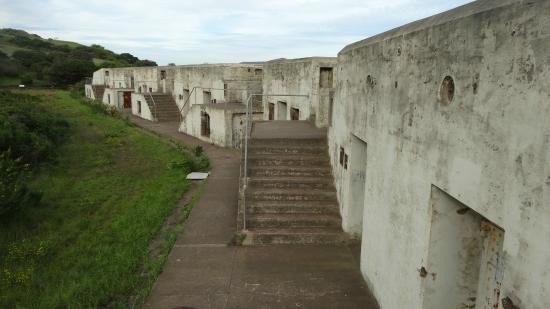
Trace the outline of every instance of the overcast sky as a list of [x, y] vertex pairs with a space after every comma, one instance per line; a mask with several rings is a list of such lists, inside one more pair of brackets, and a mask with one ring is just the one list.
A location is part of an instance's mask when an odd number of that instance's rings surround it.
[[335, 56], [345, 45], [421, 18], [427, 17], [469, 2], [469, 0], [358, 0], [341, 1], [337, 0], [247, 0], [240, 1], [186, 0], [145, 1], [133, 0], [98, 1], [60, 0], [0, 0], [0, 27], [5, 27], [21, 29], [46, 37], [73, 41], [88, 45], [99, 44], [118, 53], [128, 52], [140, 58], [148, 58], [162, 65], [172, 62], [179, 64], [254, 61], [312, 56]]

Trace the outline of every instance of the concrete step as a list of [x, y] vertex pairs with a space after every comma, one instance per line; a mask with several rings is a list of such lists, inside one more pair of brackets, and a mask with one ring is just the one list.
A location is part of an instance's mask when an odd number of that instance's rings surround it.
[[251, 155], [249, 158], [249, 162], [250, 166], [319, 166], [326, 165], [330, 164], [328, 157], [321, 154], [280, 154], [276, 155]]
[[282, 228], [286, 229], [289, 228], [329, 228], [338, 229], [341, 225], [341, 218], [335, 215], [321, 214], [255, 214], [253, 215], [248, 215], [246, 218], [247, 227], [252, 229], [255, 228], [265, 228], [278, 229]]
[[319, 147], [321, 146], [326, 147], [326, 138], [308, 138], [304, 139], [282, 138], [264, 139], [252, 138], [249, 145], [256, 147], [275, 147], [279, 148], [294, 147], [309, 147], [314, 146]]
[[345, 244], [349, 241], [349, 237], [338, 229], [328, 229], [305, 228], [301, 229], [252, 229], [248, 231], [246, 239], [243, 245], [286, 245], [290, 244], [311, 245], [321, 244], [328, 245], [341, 245]]
[[251, 166], [249, 169], [249, 173], [250, 177], [332, 177], [331, 171], [328, 166], [318, 167], [310, 167], [288, 166]]
[[327, 177], [261, 177], [251, 177], [248, 183], [249, 187], [255, 189], [315, 189], [320, 190], [335, 191], [332, 179], [333, 178]]
[[246, 208], [247, 214], [320, 214], [327, 214], [339, 216], [339, 210], [336, 202], [310, 201], [302, 201], [296, 202], [292, 201], [286, 202], [256, 201], [247, 201]]
[[317, 201], [336, 201], [336, 197], [335, 192], [331, 191], [317, 190], [293, 189], [286, 189], [282, 190], [276, 189], [265, 189], [261, 190], [248, 190], [246, 196], [248, 201]]
[[307, 154], [328, 155], [328, 151], [326, 146], [310, 146], [290, 145], [286, 147], [268, 146], [249, 145], [249, 150], [250, 155], [274, 155], [297, 154]]
[[157, 109], [156, 113], [159, 115], [172, 115], [179, 116], [179, 113], [176, 111], [158, 111]]

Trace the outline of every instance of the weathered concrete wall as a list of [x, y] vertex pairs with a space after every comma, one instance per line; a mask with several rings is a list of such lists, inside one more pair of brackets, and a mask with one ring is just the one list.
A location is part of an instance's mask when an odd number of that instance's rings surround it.
[[[536, 1], [479, 1], [405, 26], [348, 46], [339, 53], [337, 73], [337, 87], [329, 136], [330, 152], [336, 184], [344, 213], [353, 198], [346, 189], [352, 168], [345, 169], [339, 162], [340, 146], [353, 163], [351, 140], [357, 138], [367, 143], [366, 180], [364, 199], [361, 269], [382, 308], [419, 308], [423, 306], [427, 280], [437, 280], [435, 276], [420, 277], [422, 267], [428, 264], [432, 210], [430, 206], [432, 184], [504, 229], [502, 298], [508, 297], [521, 308], [550, 308], [550, 248], [547, 244], [550, 238], [550, 97], [548, 85], [550, 78], [550, 1]], [[454, 79], [454, 96], [450, 104], [445, 104], [445, 96], [439, 93], [445, 75]], [[270, 80], [274, 74], [267, 69], [266, 75]], [[299, 69], [297, 78], [305, 73]]]
[[98, 70], [93, 73], [92, 82], [93, 85], [105, 85], [105, 69], [103, 68]]
[[[224, 111], [220, 109], [213, 109], [205, 105], [196, 104], [192, 106], [185, 120], [180, 128], [180, 131], [200, 139], [222, 147], [226, 147], [227, 140], [226, 137], [226, 130], [231, 130], [227, 126], [225, 119]], [[210, 136], [203, 136], [201, 133], [201, 112], [206, 112], [210, 117]]]
[[106, 88], [103, 95], [102, 102], [106, 105], [117, 108], [122, 108], [119, 106], [119, 102], [118, 93], [115, 89], [111, 88]]
[[124, 92], [131, 92], [134, 90], [131, 88], [106, 88], [103, 95], [102, 102], [106, 105], [119, 109], [123, 109], [124, 107]]
[[[154, 121], [153, 116], [151, 112], [144, 96], [144, 94], [136, 93], [132, 93], [131, 97], [132, 105], [132, 114], [147, 120]], [[141, 106], [141, 111], [139, 110], [139, 106]]]
[[131, 88], [135, 87], [132, 84], [134, 73], [134, 68], [113, 68], [105, 69], [109, 71], [109, 88]]
[[[261, 65], [237, 64], [205, 64], [203, 65], [176, 66], [174, 76], [174, 96], [179, 108], [182, 109], [185, 103], [186, 108], [183, 110], [184, 120], [180, 127], [180, 131], [220, 146], [229, 147], [234, 147], [238, 146], [234, 141], [233, 135], [235, 134], [232, 117], [236, 113], [243, 113], [245, 106], [245, 102], [249, 94], [262, 92], [262, 78], [263, 74]], [[207, 112], [211, 118], [211, 136], [207, 137], [201, 135], [201, 111]], [[210, 104], [215, 100], [216, 104]], [[207, 92], [209, 97], [205, 97]]]
[[249, 93], [261, 93], [262, 85], [262, 78], [263, 74], [261, 65], [235, 64], [206, 64], [202, 65], [193, 65], [177, 66], [175, 69], [174, 80], [174, 95], [180, 109], [190, 94], [188, 105], [205, 103], [204, 91], [211, 93], [211, 100], [216, 100], [216, 102], [237, 102], [244, 103]]
[[[160, 76], [160, 71], [165, 69], [168, 67], [139, 67], [133, 68], [134, 84], [134, 91], [138, 93], [153, 92], [162, 92], [162, 88]], [[151, 91], [148, 90], [151, 89]]]
[[[240, 147], [245, 125], [245, 106], [239, 103], [217, 103], [215, 104], [196, 104], [192, 105], [180, 127], [180, 131], [203, 140], [222, 147], [227, 147], [238, 148]], [[206, 112], [210, 117], [210, 136], [203, 136], [201, 133], [201, 112]], [[262, 113], [253, 113], [252, 118], [253, 121], [262, 119]]]
[[[320, 87], [320, 68], [333, 68], [336, 63], [336, 58], [322, 57], [307, 58], [286, 60], [276, 60], [267, 62], [264, 66], [263, 91], [264, 94], [306, 94], [310, 97], [296, 97], [274, 96], [264, 97], [262, 103], [264, 111], [264, 119], [269, 120], [269, 103], [275, 104], [274, 120], [282, 120], [280, 116], [282, 113], [286, 114], [286, 119], [291, 119], [290, 114], [290, 109], [295, 108], [299, 109], [299, 120], [311, 120], [317, 127], [326, 127], [329, 123], [329, 109], [331, 94], [333, 90], [334, 78], [328, 87]], [[277, 102], [286, 102], [286, 111], [280, 111], [281, 105]]]
[[91, 84], [85, 84], [85, 97], [89, 99], [95, 99], [95, 98], [92, 86]]

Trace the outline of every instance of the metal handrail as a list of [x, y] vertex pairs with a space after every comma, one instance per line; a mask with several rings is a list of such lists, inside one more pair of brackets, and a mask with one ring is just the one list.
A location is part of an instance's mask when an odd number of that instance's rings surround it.
[[191, 96], [194, 92], [196, 88], [201, 88], [196, 86], [195, 88], [194, 86], [185, 100], [183, 105], [182, 106], [180, 110], [180, 126], [183, 121], [184, 116], [183, 115], [183, 111], [186, 106], [186, 105], [190, 99]]
[[[192, 88], [184, 102], [184, 103], [180, 109], [180, 123], [183, 122], [184, 115], [183, 111], [189, 101], [191, 96], [195, 91], [197, 88], [208, 90], [219, 90], [228, 91], [232, 91], [251, 90], [249, 89], [230, 89], [207, 87], [196, 86]], [[196, 101], [195, 104], [197, 104]]]
[[246, 230], [246, 190], [248, 186], [248, 141], [250, 138], [252, 127], [251, 118], [252, 110], [251, 98], [255, 96], [266, 97], [274, 96], [277, 97], [308, 97], [311, 95], [293, 94], [250, 94], [247, 99], [246, 104], [246, 113], [245, 117], [246, 119], [245, 123], [244, 146], [244, 167], [243, 192], [242, 196], [243, 200], [242, 206], [243, 204], [243, 230]]
[[152, 92], [147, 92], [149, 95], [153, 103], [154, 109], [154, 116], [153, 114], [154, 121], [157, 121], [157, 108], [155, 100], [154, 102], [154, 98], [151, 93]]

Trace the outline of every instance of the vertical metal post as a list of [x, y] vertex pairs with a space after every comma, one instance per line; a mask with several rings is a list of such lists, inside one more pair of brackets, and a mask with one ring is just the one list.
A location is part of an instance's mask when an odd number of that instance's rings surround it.
[[246, 230], [246, 192], [248, 180], [248, 137], [250, 126], [251, 126], [250, 121], [250, 102], [253, 95], [251, 94], [247, 97], [246, 106], [246, 110], [245, 119], [246, 117], [245, 126], [245, 135], [244, 148], [245, 146], [244, 153], [244, 173], [243, 194], [243, 229]]

